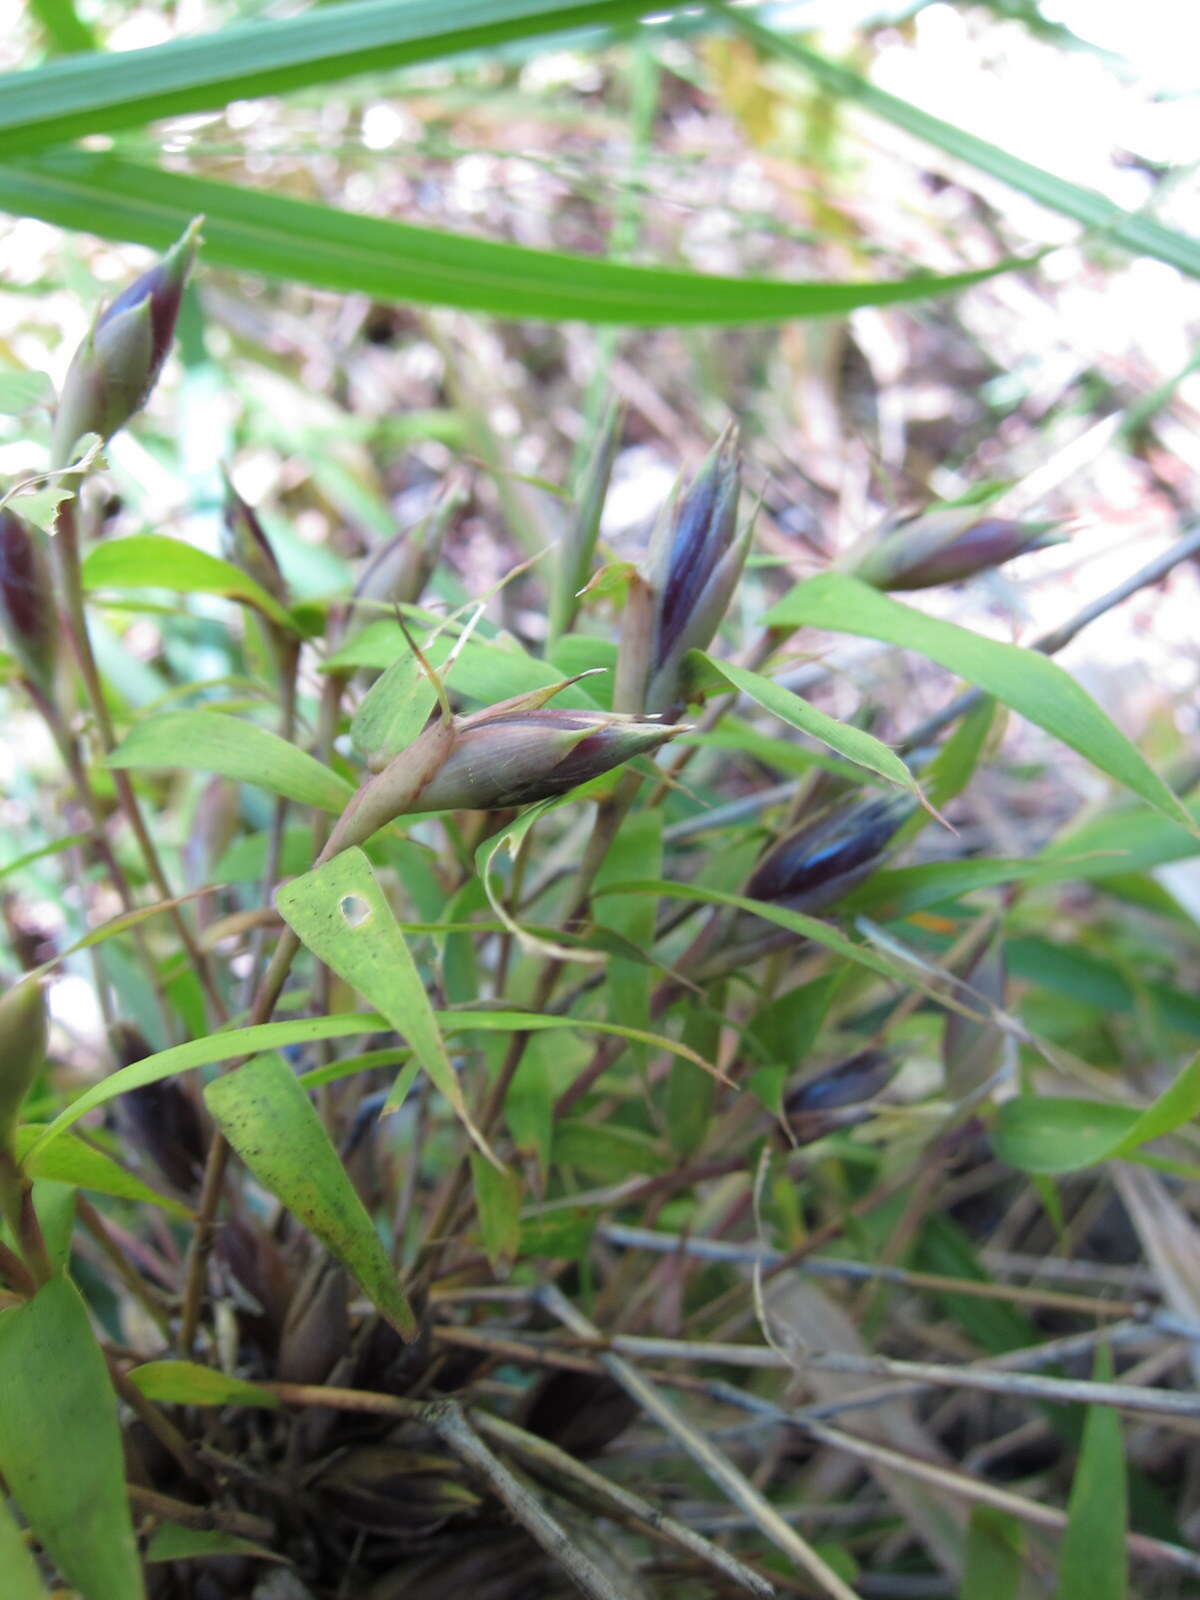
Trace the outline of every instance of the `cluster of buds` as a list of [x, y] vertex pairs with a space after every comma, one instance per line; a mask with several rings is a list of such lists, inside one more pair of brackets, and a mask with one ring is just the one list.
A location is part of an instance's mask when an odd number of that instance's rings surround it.
[[53, 681], [58, 652], [58, 631], [52, 577], [43, 534], [9, 509], [0, 509], [0, 612], [6, 640], [26, 681], [45, 698], [53, 700]]
[[153, 388], [171, 345], [186, 280], [196, 253], [200, 223], [197, 218], [163, 258], [125, 289], [96, 319], [76, 353], [66, 375], [55, 418], [51, 450], [51, 465], [57, 469], [70, 464], [78, 440], [91, 433], [106, 441], [142, 407]]
[[1051, 522], [1024, 522], [982, 515], [978, 506], [939, 506], [883, 530], [863, 553], [851, 556], [849, 571], [862, 581], [882, 590], [915, 590], [966, 579], [1002, 565], [1019, 556], [1061, 542]]
[[679, 699], [681, 667], [688, 650], [707, 648], [718, 629], [743, 569], [751, 537], [749, 526], [739, 535], [737, 527], [740, 486], [740, 467], [735, 428], [731, 423], [712, 450], [689, 487], [667, 507], [651, 541], [646, 570], [650, 619], [643, 708], [649, 712], [667, 712]]

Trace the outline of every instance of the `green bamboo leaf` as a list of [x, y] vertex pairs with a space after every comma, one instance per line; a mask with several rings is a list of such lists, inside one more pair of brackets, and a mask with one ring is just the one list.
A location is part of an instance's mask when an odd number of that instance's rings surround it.
[[[1128, 1560], [1125, 1544], [1128, 1518], [1126, 1466], [1120, 1415], [1110, 1406], [1092, 1405], [1088, 1406], [1082, 1441], [1068, 1508], [1068, 1519], [1059, 1554], [1057, 1600], [1126, 1600]], [[1096, 1381], [1112, 1381], [1112, 1354], [1104, 1347], [1097, 1351], [1094, 1372]]]
[[[205, 262], [338, 292], [361, 293], [382, 301], [446, 305], [508, 317], [641, 325], [727, 324], [842, 315], [860, 306], [910, 303], [960, 291], [996, 274], [1030, 265], [1028, 261], [1004, 261], [986, 269], [942, 277], [923, 274], [882, 282], [817, 283], [722, 277], [531, 249], [343, 211], [294, 198], [154, 169], [102, 152], [63, 150], [0, 165], [0, 209], [113, 239], [165, 248], [196, 215], [204, 215], [203, 248]], [[341, 18], [347, 6], [316, 13]], [[126, 56], [121, 70], [132, 80]]]
[[1072, 1172], [1105, 1160], [1133, 1155], [1143, 1145], [1189, 1123], [1200, 1111], [1200, 1056], [1195, 1057], [1155, 1101], [1139, 1113], [1136, 1108], [1089, 1100], [1019, 1095], [1001, 1105], [994, 1135], [995, 1152], [1001, 1159], [1025, 1171], [1044, 1174]]
[[72, 0], [28, 0], [30, 13], [35, 17], [51, 49], [57, 54], [71, 54], [96, 49], [96, 39], [91, 27], [80, 18]]
[[145, 1554], [146, 1563], [160, 1563], [227, 1555], [240, 1555], [278, 1562], [287, 1559], [264, 1547], [220, 1529], [201, 1529], [168, 1522], [160, 1525], [149, 1539]]
[[519, 1251], [521, 1230], [520, 1215], [521, 1182], [519, 1176], [509, 1169], [498, 1170], [489, 1160], [473, 1152], [470, 1161], [476, 1208], [484, 1250], [493, 1269], [501, 1276], [506, 1276]]
[[45, 1284], [30, 1302], [0, 1314], [0, 1473], [38, 1540], [42, 1543], [65, 1581], [89, 1600], [141, 1600], [144, 1592], [127, 1497], [117, 1404], [103, 1356], [92, 1333], [87, 1310], [79, 1292], [64, 1274]]
[[48, 1591], [43, 1587], [36, 1564], [17, 1521], [4, 1497], [0, 1496], [0, 1570], [4, 1575], [8, 1600], [48, 1600]]
[[234, 565], [180, 540], [156, 535], [137, 535], [98, 543], [83, 561], [82, 574], [84, 588], [90, 591], [110, 587], [133, 588], [161, 588], [181, 593], [202, 593], [225, 596], [246, 602], [284, 629], [294, 633], [294, 624], [286, 611], [260, 585]]
[[602, 0], [598, 3], [563, 4], [563, 0], [456, 0], [452, 8], [431, 0], [357, 0], [279, 20], [230, 26], [205, 35], [90, 59], [70, 59], [9, 76], [0, 89], [0, 144], [5, 150], [28, 149], [226, 105], [232, 100], [278, 94], [367, 72], [374, 73], [545, 33], [632, 21], [644, 10], [644, 0]]
[[286, 1207], [347, 1267], [379, 1311], [406, 1341], [417, 1337], [417, 1322], [374, 1227], [306, 1093], [287, 1064], [275, 1052], [256, 1057], [237, 1070], [212, 1082], [204, 1090], [205, 1101], [223, 1134], [256, 1179]]
[[814, 917], [766, 902], [697, 885], [663, 880], [612, 885], [602, 893], [646, 894], [727, 907], [747, 912], [821, 945], [835, 953], [882, 976], [910, 984], [912, 977], [911, 971], [869, 947], [855, 944], [836, 929]]
[[0, 866], [0, 879], [24, 868], [43, 858], [57, 854], [87, 842], [90, 836], [86, 833], [74, 833], [59, 838], [27, 852]]
[[645, 1134], [624, 1126], [579, 1120], [566, 1120], [556, 1128], [554, 1139], [554, 1156], [557, 1163], [578, 1167], [581, 1172], [605, 1182], [619, 1182], [634, 1176], [657, 1175], [670, 1169], [672, 1162], [658, 1143]]
[[209, 1367], [185, 1360], [164, 1360], [141, 1364], [128, 1373], [130, 1381], [147, 1399], [166, 1404], [210, 1406], [236, 1405], [275, 1408], [280, 1404], [276, 1395], [258, 1385]]
[[479, 1147], [490, 1155], [485, 1141], [474, 1126], [422, 980], [403, 935], [365, 855], [357, 848], [343, 851], [322, 866], [282, 887], [276, 895], [276, 906], [305, 946], [387, 1017], [408, 1044]]
[[59, 1139], [50, 1147], [41, 1145], [46, 1126], [27, 1123], [18, 1129], [16, 1135], [16, 1152], [30, 1177], [55, 1181], [114, 1197], [154, 1205], [184, 1219], [192, 1215], [187, 1207], [162, 1194], [124, 1170], [116, 1161], [73, 1136]]
[[911, 792], [919, 799], [920, 791], [911, 773], [902, 760], [884, 744], [865, 731], [841, 722], [818, 710], [780, 684], [730, 662], [705, 654], [706, 663], [742, 693], [783, 721], [816, 739], [844, 758]]
[[1020, 1524], [1011, 1515], [986, 1506], [975, 1506], [971, 1515], [960, 1600], [1017, 1600], [1022, 1572]]
[[337, 814], [343, 810], [354, 792], [344, 779], [300, 749], [257, 725], [220, 713], [197, 709], [170, 712], [150, 717], [136, 724], [108, 758], [109, 766], [127, 768], [184, 768], [217, 774], [266, 788], [297, 802]]
[[1183, 805], [1085, 690], [1056, 663], [1035, 651], [992, 640], [903, 604], [844, 574], [830, 572], [802, 582], [767, 613], [766, 626], [813, 627], [872, 638], [918, 652], [978, 686], [1047, 731], [1162, 812], [1194, 831], [1196, 827]]
[[852, 101], [916, 137], [973, 166], [1057, 212], [1102, 233], [1104, 237], [1130, 251], [1164, 261], [1192, 277], [1200, 276], [1200, 241], [1166, 227], [1148, 216], [1127, 212], [1096, 191], [1073, 184], [871, 85], [852, 71], [821, 56], [795, 40], [769, 30], [745, 12], [721, 5], [718, 10], [733, 27], [763, 50], [797, 64], [838, 100]]

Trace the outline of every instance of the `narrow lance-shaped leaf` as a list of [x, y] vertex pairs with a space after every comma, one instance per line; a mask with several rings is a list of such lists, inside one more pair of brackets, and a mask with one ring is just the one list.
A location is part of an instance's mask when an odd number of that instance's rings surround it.
[[[31, 1164], [89, 1111], [128, 1092], [200, 1066], [238, 1059], [251, 1053], [393, 1031], [396, 1025], [388, 1018], [369, 1011], [298, 1019], [224, 1031], [172, 1047], [122, 1068], [89, 1087], [37, 1134], [25, 1157]], [[708, 1064], [688, 1047], [664, 1035], [612, 1023], [511, 1009], [433, 1013], [434, 1022], [444, 1033], [585, 1031], [611, 1035], [684, 1057], [705, 1068]], [[400, 1105], [409, 1075], [402, 1071], [391, 1093], [393, 1104]], [[325, 1074], [318, 1068], [303, 1080], [310, 1085], [320, 1082]]]
[[0, 1497], [0, 1571], [4, 1576], [7, 1600], [48, 1600], [48, 1591], [43, 1587], [36, 1564], [17, 1521], [6, 1500]]
[[1141, 1112], [1132, 1107], [1090, 1100], [1018, 1095], [1000, 1107], [995, 1136], [996, 1154], [1012, 1165], [1030, 1172], [1055, 1173], [1074, 1171], [1109, 1159], [1133, 1155], [1145, 1144], [1191, 1122], [1200, 1110], [1200, 1056], [1194, 1058], [1160, 1096]]
[[125, 768], [183, 768], [208, 772], [264, 787], [301, 804], [314, 805], [332, 814], [342, 812], [353, 793], [351, 786], [330, 769], [281, 737], [242, 719], [206, 710], [181, 710], [150, 717], [136, 724], [109, 757], [109, 766]]
[[[1092, 1404], [1087, 1410], [1082, 1443], [1070, 1497], [1067, 1526], [1060, 1549], [1057, 1600], [1126, 1600], [1128, 1563], [1126, 1554], [1127, 1488], [1125, 1456], [1120, 1417], [1112, 1407]], [[1113, 1368], [1109, 1350], [1097, 1351], [1094, 1376], [1097, 1381], [1111, 1381]]]
[[184, 1360], [162, 1360], [141, 1364], [129, 1372], [130, 1383], [147, 1399], [167, 1404], [211, 1406], [237, 1405], [276, 1408], [280, 1403], [276, 1395], [256, 1384], [200, 1364]]
[[404, 1339], [415, 1338], [418, 1325], [374, 1227], [306, 1093], [287, 1064], [277, 1054], [265, 1054], [207, 1086], [204, 1099], [223, 1134], [257, 1180], [311, 1230], [350, 1271], [378, 1309]]
[[116, 1398], [81, 1295], [64, 1274], [48, 1281], [29, 1302], [0, 1316], [0, 1473], [38, 1540], [43, 1544], [65, 1581], [89, 1600], [139, 1600], [144, 1592], [128, 1504]]
[[1194, 831], [1194, 823], [1180, 801], [1086, 691], [1056, 663], [1035, 651], [992, 640], [951, 623], [927, 615], [843, 574], [827, 573], [798, 584], [763, 619], [768, 627], [807, 626], [872, 638], [918, 652], [988, 692], [1078, 752], [1098, 768]]
[[109, 587], [132, 588], [164, 588], [175, 592], [223, 595], [246, 602], [288, 631], [294, 630], [291, 620], [275, 598], [253, 578], [233, 564], [179, 540], [157, 535], [137, 535], [98, 543], [89, 553], [83, 564], [83, 585], [88, 591]]
[[769, 678], [706, 654], [706, 662], [736, 689], [786, 723], [808, 734], [847, 759], [920, 796], [915, 780], [903, 760], [879, 740], [863, 730], [839, 721], [816, 709], [799, 696]]
[[576, 0], [455, 0], [453, 7], [417, 0], [352, 0], [333, 11], [322, 8], [288, 18], [254, 22], [105, 57], [57, 62], [10, 77], [0, 98], [0, 132], [8, 149], [29, 148], [221, 106], [234, 99], [275, 95], [365, 72], [373, 73], [562, 29], [633, 21], [644, 8], [644, 0]]
[[355, 847], [340, 853], [322, 866], [281, 888], [275, 899], [280, 912], [306, 947], [367, 999], [409, 1043], [437, 1088], [441, 1091], [482, 1150], [488, 1146], [473, 1125], [424, 986], [403, 935], [365, 855]]
[[[860, 305], [904, 304], [953, 293], [1029, 262], [1008, 260], [986, 269], [943, 277], [920, 275], [883, 282], [820, 283], [722, 277], [525, 248], [348, 212], [277, 194], [166, 172], [103, 153], [64, 149], [15, 163], [0, 162], [0, 210], [119, 240], [156, 245], [167, 243], [194, 215], [203, 213], [206, 263], [256, 273], [338, 292], [365, 294], [382, 301], [447, 305], [511, 317], [641, 325], [734, 324], [845, 314]], [[326, 13], [340, 20], [345, 6]]]

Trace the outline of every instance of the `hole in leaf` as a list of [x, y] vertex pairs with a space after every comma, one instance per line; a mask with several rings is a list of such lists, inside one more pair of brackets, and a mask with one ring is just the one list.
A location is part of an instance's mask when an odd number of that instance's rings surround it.
[[362, 896], [352, 893], [342, 897], [339, 906], [340, 911], [345, 922], [349, 928], [356, 929], [365, 923], [371, 915], [371, 909], [367, 902]]

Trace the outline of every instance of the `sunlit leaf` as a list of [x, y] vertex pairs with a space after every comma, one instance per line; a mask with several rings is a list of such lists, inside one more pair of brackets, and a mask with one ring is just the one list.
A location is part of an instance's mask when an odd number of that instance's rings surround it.
[[137, 722], [108, 758], [110, 766], [128, 768], [184, 768], [217, 774], [266, 788], [297, 802], [340, 814], [354, 792], [344, 779], [293, 744], [256, 725], [221, 713], [197, 709], [168, 712]]
[[1101, 770], [1189, 828], [1194, 826], [1184, 806], [1086, 691], [1057, 664], [1037, 652], [987, 638], [918, 610], [841, 573], [825, 573], [799, 584], [765, 616], [766, 626], [811, 627], [874, 638], [924, 655], [991, 694], [1081, 754]]
[[290, 632], [294, 624], [277, 601], [241, 569], [186, 542], [157, 535], [136, 535], [99, 543], [88, 554], [83, 563], [82, 576], [85, 589], [92, 590], [111, 587], [128, 588], [162, 588], [177, 592], [221, 595], [244, 601]]

